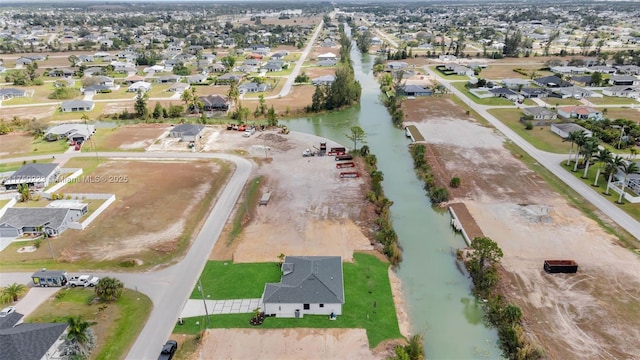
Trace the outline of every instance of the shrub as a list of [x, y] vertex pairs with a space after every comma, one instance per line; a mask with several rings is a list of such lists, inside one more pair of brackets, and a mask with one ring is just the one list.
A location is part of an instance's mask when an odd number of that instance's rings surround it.
[[431, 192], [431, 198], [433, 202], [437, 204], [443, 202], [445, 202], [449, 200], [449, 193], [447, 189], [443, 187], [435, 187]]
[[33, 245], [36, 249], [40, 248], [41, 244], [41, 239], [39, 238], [34, 241]]
[[460, 186], [461, 182], [460, 178], [458, 177], [453, 177], [450, 181], [450, 186], [453, 188], [458, 188]]
[[526, 123], [525, 121], [525, 129], [528, 130], [532, 130], [534, 126], [532, 122], [531, 121], [527, 121]]

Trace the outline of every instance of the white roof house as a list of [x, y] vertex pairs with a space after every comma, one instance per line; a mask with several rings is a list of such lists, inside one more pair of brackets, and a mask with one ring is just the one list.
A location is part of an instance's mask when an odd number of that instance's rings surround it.
[[326, 59], [335, 59], [338, 57], [335, 54], [331, 53], [325, 53], [317, 56], [317, 59], [323, 60]]
[[140, 81], [130, 85], [127, 90], [127, 92], [137, 92], [140, 90], [144, 92], [150, 91], [152, 84], [144, 81]]

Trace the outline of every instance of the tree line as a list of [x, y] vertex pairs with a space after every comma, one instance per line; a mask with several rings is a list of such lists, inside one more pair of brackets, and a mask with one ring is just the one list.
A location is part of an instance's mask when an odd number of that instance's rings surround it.
[[340, 25], [340, 60], [336, 68], [335, 79], [331, 85], [321, 85], [317, 86], [312, 97], [312, 104], [306, 108], [307, 112], [313, 112], [328, 111], [337, 109], [360, 102], [361, 90], [361, 86], [359, 82], [355, 80], [355, 76], [350, 55], [352, 44], [350, 40], [344, 31], [344, 27]]

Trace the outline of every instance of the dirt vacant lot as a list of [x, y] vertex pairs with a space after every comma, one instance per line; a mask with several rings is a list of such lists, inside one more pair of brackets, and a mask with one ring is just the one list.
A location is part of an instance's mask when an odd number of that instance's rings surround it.
[[[134, 261], [139, 265], [170, 264], [173, 258], [187, 248], [194, 230], [210, 209], [212, 199], [225, 183], [230, 172], [229, 165], [215, 162], [198, 161], [165, 162], [159, 161], [113, 161], [103, 160], [91, 174], [94, 178], [101, 175], [121, 178], [126, 175], [127, 181], [115, 182], [76, 183], [61, 188], [62, 193], [114, 193], [117, 199], [85, 230], [69, 230], [50, 241], [59, 261], [90, 261], [94, 263], [103, 262], [107, 265], [125, 260]], [[44, 246], [34, 253], [14, 254], [3, 254], [3, 260], [33, 260], [49, 257], [49, 251]], [[95, 159], [72, 159], [64, 166], [89, 168], [95, 165]]]
[[[253, 262], [276, 261], [279, 254], [296, 255], [341, 255], [345, 261], [350, 261], [354, 250], [372, 250], [372, 245], [360, 228], [361, 220], [367, 210], [363, 178], [343, 179], [339, 177], [340, 170], [335, 168], [334, 156], [316, 157], [302, 157], [302, 152], [307, 148], [318, 147], [321, 139], [312, 135], [297, 133], [283, 135], [272, 132], [259, 132], [251, 138], [244, 138], [238, 133], [227, 130], [220, 132], [216, 140], [208, 144], [209, 149], [225, 151], [241, 148], [257, 159], [270, 158], [257, 171], [256, 175], [262, 175], [261, 192], [270, 191], [272, 195], [269, 205], [258, 207], [253, 218], [243, 227], [242, 234], [232, 242], [219, 240], [212, 255], [211, 259], [232, 259], [236, 262]], [[339, 144], [327, 142], [329, 148]]]
[[98, 129], [90, 143], [89, 150], [93, 150], [93, 146], [99, 150], [137, 150], [146, 148], [154, 142], [169, 126], [165, 124], [147, 124], [143, 125], [132, 125], [122, 126], [115, 128], [104, 128]]
[[[493, 129], [479, 125], [459, 110], [446, 97], [424, 99], [421, 107], [410, 110], [407, 124], [415, 124], [428, 142], [430, 161], [439, 177], [449, 180], [453, 175], [461, 178], [463, 186], [452, 191], [455, 201], [463, 201], [485, 234], [497, 242], [504, 252], [502, 265], [506, 273], [503, 278], [505, 292], [509, 298], [523, 308], [526, 332], [543, 348], [550, 359], [573, 359], [578, 358], [601, 359], [640, 359], [640, 316], [640, 260], [631, 251], [620, 246], [617, 240], [551, 190], [539, 176], [513, 157], [503, 146], [504, 138]], [[542, 269], [544, 259], [574, 259], [581, 265], [578, 274], [545, 274]]]

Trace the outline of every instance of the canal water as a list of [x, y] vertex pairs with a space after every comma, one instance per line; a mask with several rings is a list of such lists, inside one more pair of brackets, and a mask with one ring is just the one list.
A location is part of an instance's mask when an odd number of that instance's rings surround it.
[[501, 359], [496, 331], [485, 326], [482, 320], [482, 311], [471, 293], [471, 282], [455, 259], [455, 250], [465, 246], [464, 240], [451, 230], [449, 212], [433, 210], [420, 182], [414, 173], [412, 160], [407, 148], [410, 142], [403, 131], [394, 127], [389, 114], [379, 99], [379, 87], [372, 74], [373, 56], [361, 55], [354, 45], [352, 53], [356, 78], [362, 86], [361, 105], [343, 111], [286, 121], [291, 130], [315, 134], [349, 146], [350, 142], [346, 137], [351, 126], [361, 126], [366, 134], [366, 143], [377, 157], [378, 169], [384, 173], [383, 185], [386, 196], [395, 203], [391, 209], [393, 223], [403, 250], [403, 260], [398, 270], [398, 274], [402, 282], [413, 334], [420, 334], [424, 336], [426, 357], [430, 359]]

